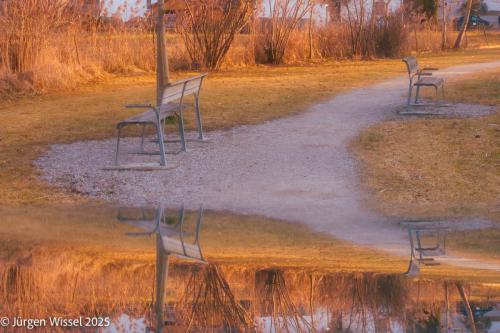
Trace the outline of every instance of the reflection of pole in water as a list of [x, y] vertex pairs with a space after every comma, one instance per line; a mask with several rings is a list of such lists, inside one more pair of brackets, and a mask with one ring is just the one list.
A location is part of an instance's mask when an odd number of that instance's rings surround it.
[[118, 218], [133, 225], [148, 229], [150, 231], [137, 233], [126, 233], [130, 236], [146, 236], [155, 235], [156, 247], [155, 301], [153, 305], [153, 311], [156, 315], [156, 332], [161, 332], [166, 322], [164, 318], [164, 298], [167, 280], [168, 280], [168, 268], [170, 255], [185, 259], [192, 260], [203, 264], [207, 263], [203, 257], [199, 243], [199, 234], [203, 217], [203, 206], [199, 210], [194, 235], [194, 242], [190, 243], [186, 242], [186, 232], [184, 227], [185, 215], [185, 210], [183, 206], [179, 212], [176, 221], [172, 223], [168, 218], [163, 207], [160, 205], [157, 209], [153, 220], [147, 220], [147, 215], [144, 208], [141, 209], [141, 217], [137, 218], [124, 216], [122, 210], [119, 211]]
[[203, 216], [203, 207], [200, 208], [195, 230], [194, 243], [190, 244], [185, 242], [185, 232], [184, 228], [185, 210], [182, 206], [178, 216], [177, 223], [172, 226], [167, 226], [166, 223], [168, 221], [163, 209], [159, 210], [157, 215], [156, 240], [157, 256], [156, 267], [156, 300], [155, 304], [156, 322], [156, 331], [161, 332], [165, 324], [164, 313], [164, 297], [167, 279], [168, 279], [168, 270], [169, 258], [171, 255], [190, 260], [194, 260], [201, 263], [206, 264], [199, 245], [199, 234]]
[[168, 275], [169, 255], [163, 250], [161, 234], [156, 232], [156, 284], [155, 288], [156, 296], [155, 308], [156, 318], [156, 324], [157, 332], [161, 332], [161, 331], [164, 326], [165, 322], [163, 314], [164, 300], [165, 289]]

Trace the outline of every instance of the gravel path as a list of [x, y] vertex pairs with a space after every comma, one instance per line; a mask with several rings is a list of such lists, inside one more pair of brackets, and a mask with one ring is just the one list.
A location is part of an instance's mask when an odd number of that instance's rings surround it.
[[[52, 146], [46, 155], [35, 162], [43, 171], [43, 178], [53, 184], [83, 193], [92, 197], [133, 205], [163, 203], [171, 207], [182, 203], [189, 207], [196, 207], [202, 202], [208, 209], [233, 211], [242, 214], [256, 214], [279, 219], [304, 223], [317, 230], [332, 233], [337, 237], [364, 245], [377, 246], [394, 253], [406, 253], [408, 249], [406, 231], [366, 207], [363, 186], [359, 183], [357, 165], [346, 146], [365, 128], [375, 123], [398, 116], [396, 111], [404, 104], [408, 78], [401, 77], [339, 95], [325, 103], [319, 104], [298, 115], [250, 126], [243, 126], [224, 131], [209, 132], [210, 141], [204, 143], [188, 142], [189, 153], [166, 156], [177, 168], [165, 171], [144, 172], [132, 171], [103, 171], [103, 167], [113, 164], [115, 140], [81, 142]], [[500, 61], [449, 68], [438, 72], [440, 76], [449, 77], [500, 67]], [[446, 115], [474, 116], [491, 113], [492, 109], [488, 107], [461, 105], [439, 109]], [[128, 139], [123, 143], [124, 150], [132, 151], [138, 147], [138, 139]], [[129, 158], [134, 155], [123, 154], [121, 158]], [[145, 156], [136, 157], [144, 161]], [[170, 145], [168, 149], [178, 148]]]

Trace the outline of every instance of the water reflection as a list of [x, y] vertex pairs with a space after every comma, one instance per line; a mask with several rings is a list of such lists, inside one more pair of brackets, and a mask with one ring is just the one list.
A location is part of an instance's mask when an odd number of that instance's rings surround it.
[[[244, 331], [277, 332], [435, 332], [453, 328], [467, 332], [472, 319], [478, 328], [491, 328], [491, 324], [481, 312], [489, 311], [500, 300], [498, 286], [491, 286], [478, 283], [464, 283], [447, 280], [411, 280], [402, 275], [363, 273], [352, 274], [340, 273], [328, 274], [282, 269], [249, 270], [236, 267], [223, 267], [209, 264], [203, 267], [180, 268], [186, 285], [178, 290], [178, 296], [166, 311], [170, 311], [170, 318], [175, 318], [168, 327], [172, 331], [190, 331], [237, 332]], [[464, 289], [468, 296], [475, 295], [472, 306], [460, 295]], [[471, 307], [475, 311], [470, 318], [465, 309]], [[165, 312], [159, 315], [167, 316]]]
[[408, 269], [405, 274], [413, 277], [420, 274], [420, 265], [431, 266], [441, 265], [435, 258], [446, 254], [446, 233], [450, 231], [450, 228], [442, 227], [439, 222], [415, 221], [409, 221], [400, 224], [408, 228], [408, 236], [410, 247], [410, 257]]
[[[304, 230], [278, 229], [281, 224], [253, 220], [235, 228], [236, 221], [246, 219], [238, 216], [229, 223], [224, 222], [226, 215], [200, 210], [149, 208], [98, 208], [81, 214], [88, 220], [73, 222], [74, 212], [67, 216], [61, 211], [47, 216], [39, 209], [34, 218], [25, 223], [18, 217], [8, 217], [1, 221], [2, 253], [0, 257], [0, 314], [9, 316], [90, 315], [110, 316], [113, 326], [102, 331], [145, 332], [368, 332], [439, 332], [453, 329], [469, 332], [472, 323], [484, 331], [494, 332], [496, 325], [500, 326], [494, 311], [500, 301], [500, 277], [496, 275], [480, 275], [456, 278], [461, 272], [440, 276], [429, 272], [451, 272], [443, 265], [427, 265], [446, 254], [446, 228], [439, 225], [413, 223], [407, 224], [411, 254], [409, 266], [418, 265], [416, 273], [405, 272], [407, 261], [392, 267], [392, 259], [373, 252], [362, 259], [376, 262], [360, 269], [356, 256], [348, 257], [354, 249], [344, 244], [327, 247], [328, 242], [335, 243], [333, 238], [323, 239], [318, 234], [310, 238], [323, 246], [313, 250]], [[334, 258], [345, 255], [346, 261], [317, 261], [312, 257], [308, 260], [300, 251], [318, 256]], [[241, 250], [242, 246], [259, 259], [250, 261]], [[256, 244], [263, 249], [259, 252], [249, 246], [258, 239], [266, 240]], [[298, 255], [299, 261], [289, 262], [293, 255]], [[291, 237], [295, 247], [285, 242]], [[290, 253], [270, 253], [284, 249]], [[379, 270], [366, 269], [379, 265]]]
[[183, 205], [178, 214], [177, 218], [171, 219], [166, 213], [164, 207], [160, 206], [156, 210], [154, 216], [150, 217], [146, 208], [142, 207], [139, 210], [140, 214], [138, 218], [136, 214], [128, 215], [127, 210], [134, 212], [133, 209], [119, 208], [117, 219], [126, 222], [132, 225], [146, 229], [146, 232], [128, 232], [127, 235], [135, 237], [139, 236], [154, 236], [156, 243], [156, 262], [155, 295], [154, 309], [156, 316], [156, 331], [161, 331], [166, 324], [175, 325], [175, 316], [164, 316], [164, 302], [165, 288], [168, 277], [169, 256], [175, 256], [183, 259], [192, 260], [203, 264], [207, 264], [203, 257], [199, 241], [199, 236], [203, 215], [203, 206], [199, 210], [194, 235], [194, 241], [191, 243], [185, 238], [191, 236], [186, 234], [184, 223], [185, 219], [185, 209]]

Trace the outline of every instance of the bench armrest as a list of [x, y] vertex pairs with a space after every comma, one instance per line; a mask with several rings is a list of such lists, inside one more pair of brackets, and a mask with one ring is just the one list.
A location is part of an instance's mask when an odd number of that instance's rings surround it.
[[416, 74], [420, 77], [421, 76], [432, 76], [433, 74], [429, 72], [420, 72]]
[[131, 232], [125, 233], [126, 236], [135, 237], [146, 236], [150, 236], [155, 233], [154, 231], [152, 232]]
[[438, 68], [430, 67], [426, 67], [422, 69], [425, 70], [436, 71], [440, 69]]
[[124, 106], [127, 108], [148, 108], [153, 109], [154, 107], [153, 105], [149, 104], [128, 104]]

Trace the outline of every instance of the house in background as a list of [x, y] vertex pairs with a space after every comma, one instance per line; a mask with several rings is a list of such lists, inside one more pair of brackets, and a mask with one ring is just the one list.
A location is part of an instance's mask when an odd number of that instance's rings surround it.
[[[445, 1], [446, 5], [447, 21], [451, 23], [455, 20], [463, 16], [463, 9], [466, 3], [466, 0], [440, 0], [439, 3], [438, 17], [441, 19], [442, 15], [443, 2]], [[484, 5], [487, 9], [486, 13], [478, 15], [483, 19], [489, 22], [492, 27], [496, 28], [500, 28], [499, 24], [500, 8], [500, 0], [483, 0]]]
[[491, 325], [488, 330], [488, 333], [500, 333], [500, 304], [497, 304], [496, 308], [484, 314], [484, 317], [489, 319], [491, 324]]
[[486, 20], [492, 25], [495, 27], [500, 28], [500, 24], [499, 20], [500, 14], [500, 1], [498, 0], [485, 0], [484, 3], [485, 3], [487, 7], [487, 12], [480, 17]]
[[[164, 1], [164, 5], [165, 13], [164, 17], [165, 23], [165, 29], [175, 29], [177, 19], [178, 15], [178, 11], [183, 10], [184, 6], [184, 2], [176, 0], [171, 0], [167, 1]], [[152, 0], [147, 0], [146, 12], [146, 16], [156, 17], [157, 10], [158, 6], [158, 2], [152, 3]]]
[[77, 8], [81, 9], [83, 14], [90, 17], [98, 17], [102, 15], [103, 1], [104, 0], [70, 0], [69, 4], [71, 4]]
[[87, 13], [92, 16], [100, 16], [101, 14], [102, 4], [102, 0], [83, 0], [83, 4], [82, 6], [83, 11]]

